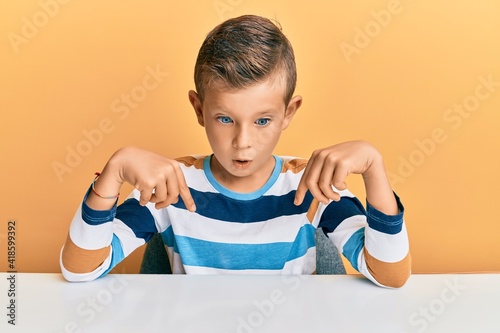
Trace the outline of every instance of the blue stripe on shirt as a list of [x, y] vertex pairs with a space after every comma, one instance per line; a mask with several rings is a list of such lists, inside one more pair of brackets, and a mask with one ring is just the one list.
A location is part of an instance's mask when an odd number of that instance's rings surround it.
[[90, 225], [98, 225], [113, 221], [117, 208], [116, 206], [118, 198], [115, 202], [114, 206], [109, 210], [95, 210], [91, 208], [86, 204], [86, 200], [90, 192], [91, 188], [90, 187], [84, 197], [81, 208], [82, 218], [84, 222]]
[[174, 252], [179, 253], [179, 251], [177, 245], [175, 241], [175, 237], [174, 235], [172, 226], [169, 226], [166, 230], [161, 233], [161, 234], [164, 244], [168, 246], [169, 247], [173, 247], [174, 251]]
[[110, 271], [119, 263], [124, 259], [124, 255], [121, 243], [117, 236], [113, 235], [111, 246], [112, 251], [111, 256], [111, 262], [108, 268], [105, 272], [100, 275], [100, 277], [105, 275]]
[[129, 227], [131, 228], [137, 238], [142, 238], [146, 242], [150, 240], [154, 234], [158, 232], [155, 222], [154, 218], [148, 208], [140, 205], [136, 198], [128, 199], [119, 206], [116, 213], [116, 218], [119, 219]]
[[365, 211], [363, 206], [357, 198], [353, 197], [341, 197], [340, 201], [331, 201], [325, 209], [322, 215], [319, 223], [318, 228], [322, 228], [326, 231], [325, 234], [333, 232], [344, 220], [350, 217], [358, 215], [365, 215]]
[[270, 270], [278, 270], [283, 269], [285, 263], [294, 259], [299, 258], [305, 255], [308, 249], [315, 246], [314, 233], [314, 228], [310, 224], [302, 226], [294, 242], [279, 242], [260, 244], [247, 244], [221, 243], [208, 241], [182, 236], [175, 236], [175, 242], [178, 246], [181, 258], [184, 265], [206, 267], [233, 270], [255, 269]]
[[[234, 222], [247, 223], [264, 221], [279, 217], [300, 214], [307, 212], [311, 203], [313, 198], [309, 191], [308, 191], [302, 204], [299, 206], [294, 205], [295, 190], [284, 195], [278, 196], [263, 196], [253, 200], [243, 201], [230, 198], [218, 193], [206, 192], [201, 192], [191, 188], [190, 191], [197, 208], [196, 213], [208, 218], [230, 222]], [[174, 206], [181, 209], [186, 209], [184, 202], [180, 199]]]
[[359, 271], [358, 266], [358, 258], [360, 252], [364, 246], [365, 234], [364, 235], [365, 228], [363, 227], [358, 230], [352, 234], [348, 241], [347, 241], [343, 247], [343, 254], [348, 260], [351, 264], [353, 268]]
[[372, 206], [367, 202], [367, 220], [368, 224], [371, 228], [380, 232], [393, 235], [398, 233], [402, 231], [403, 222], [404, 208], [398, 196], [394, 194], [398, 206], [399, 214], [395, 215], [387, 215], [381, 212]]

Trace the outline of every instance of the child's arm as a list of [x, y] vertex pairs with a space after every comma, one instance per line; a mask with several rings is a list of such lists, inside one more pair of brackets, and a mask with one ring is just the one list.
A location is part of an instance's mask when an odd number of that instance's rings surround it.
[[127, 204], [126, 211], [140, 221], [146, 225], [148, 220], [150, 225], [143, 228], [149, 230], [154, 229], [154, 221], [148, 208], [144, 207], [148, 202], [155, 203], [155, 208], [160, 209], [178, 201], [180, 195], [187, 208], [193, 212], [196, 208], [183, 174], [177, 161], [168, 159], [150, 152], [131, 147], [119, 149], [111, 158], [94, 184], [94, 188], [89, 190], [87, 195], [71, 224], [69, 233], [61, 254], [61, 268], [66, 278], [70, 280], [91, 280], [105, 273], [124, 256], [112, 252], [120, 249], [128, 236], [131, 244], [127, 244], [127, 250], [139, 246], [133, 235], [127, 235], [119, 239], [115, 234], [115, 228], [122, 229], [115, 220], [117, 195], [123, 183], [127, 182], [133, 185], [140, 193], [139, 204], [135, 203]]
[[362, 174], [365, 184], [367, 200], [375, 208], [389, 215], [393, 215], [398, 213], [398, 209], [394, 195], [388, 180], [380, 153], [371, 145], [362, 141], [351, 141], [315, 151], [309, 160], [308, 165], [300, 182], [295, 196], [297, 206], [301, 203], [308, 189], [317, 200], [327, 205], [329, 200], [338, 201], [341, 196], [333, 190], [331, 184], [338, 190], [343, 190], [347, 188], [345, 181], [349, 174]]
[[[361, 174], [364, 180], [368, 207], [366, 217], [362, 216], [362, 220], [367, 220], [367, 226], [363, 228], [363, 223], [351, 222], [351, 231], [347, 230], [349, 223], [343, 226], [339, 236], [334, 237], [338, 246], [351, 261], [354, 267], [375, 282], [381, 285], [396, 287], [401, 286], [409, 278], [411, 267], [411, 259], [408, 246], [408, 239], [402, 215], [402, 206], [397, 200], [389, 183], [380, 153], [372, 145], [362, 141], [352, 141], [318, 150], [313, 153], [296, 192], [295, 202], [298, 206], [302, 201], [308, 189], [317, 201], [329, 206], [330, 200], [336, 202], [332, 206], [341, 200], [341, 195], [333, 190], [331, 185], [340, 192], [346, 189], [346, 177], [350, 174]], [[366, 213], [359, 210], [354, 200], [345, 195], [342, 207], [343, 214], [352, 209], [352, 214], [360, 215]], [[364, 228], [364, 236], [360, 236], [359, 232]], [[329, 231], [335, 234], [335, 229]]]
[[[133, 147], [127, 147], [119, 150], [112, 156], [106, 165], [102, 173], [97, 180], [94, 187], [95, 191], [90, 192], [86, 200], [87, 205], [91, 208], [97, 210], [110, 210], [114, 205], [114, 200], [104, 199], [102, 197], [117, 195], [124, 181], [130, 184], [141, 192], [140, 203], [143, 206], [150, 202], [155, 203], [155, 208], [159, 209], [166, 207], [171, 204], [177, 202], [179, 195], [184, 201], [187, 208], [191, 211], [195, 211], [195, 206], [187, 185], [183, 174], [178, 162], [164, 157], [148, 151]], [[99, 193], [100, 197], [95, 193]]]

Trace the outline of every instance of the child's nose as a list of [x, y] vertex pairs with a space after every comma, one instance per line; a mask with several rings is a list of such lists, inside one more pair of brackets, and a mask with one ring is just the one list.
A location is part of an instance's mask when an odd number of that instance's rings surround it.
[[252, 138], [251, 132], [250, 129], [241, 126], [236, 129], [236, 134], [233, 141], [233, 146], [238, 149], [243, 149], [247, 148], [251, 146]]

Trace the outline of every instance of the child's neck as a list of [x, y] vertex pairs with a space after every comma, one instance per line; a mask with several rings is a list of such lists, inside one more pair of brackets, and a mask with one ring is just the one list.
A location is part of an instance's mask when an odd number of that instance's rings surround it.
[[271, 156], [270, 160], [264, 167], [248, 176], [240, 177], [232, 175], [223, 168], [214, 156], [212, 156], [211, 167], [211, 171], [214, 177], [220, 185], [231, 191], [239, 193], [251, 193], [259, 190], [267, 183], [274, 170], [276, 162], [274, 156]]

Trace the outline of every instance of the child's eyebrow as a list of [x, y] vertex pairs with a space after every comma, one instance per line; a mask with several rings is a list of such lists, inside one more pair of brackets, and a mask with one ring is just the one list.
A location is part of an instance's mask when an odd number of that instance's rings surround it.
[[[237, 111], [231, 110], [223, 107], [219, 105], [215, 105], [214, 110], [218, 113], [222, 113], [230, 115], [233, 114], [237, 113]], [[263, 111], [258, 111], [253, 115], [258, 116], [268, 115], [270, 114], [279, 112], [281, 111], [274, 109], [276, 108], [270, 108], [266, 109], [261, 110]]]
[[257, 112], [257, 115], [263, 115], [273, 113], [275, 113], [279, 111], [273, 108], [269, 108], [271, 109], [266, 109], [262, 111]]

